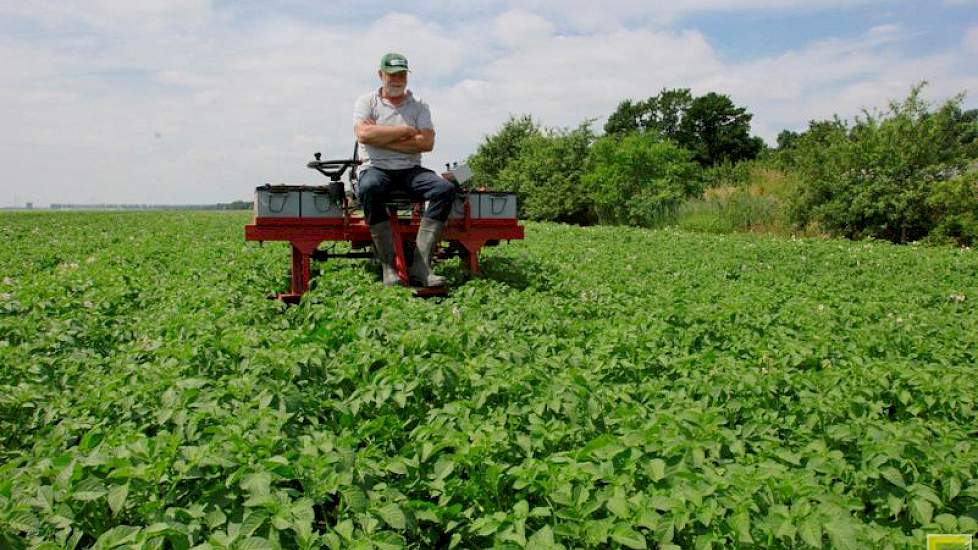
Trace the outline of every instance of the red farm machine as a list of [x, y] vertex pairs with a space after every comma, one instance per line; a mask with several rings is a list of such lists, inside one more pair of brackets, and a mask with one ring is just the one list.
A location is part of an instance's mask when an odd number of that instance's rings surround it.
[[[355, 148], [353, 159], [322, 160], [319, 152], [307, 166], [329, 178], [329, 184], [324, 186], [282, 185], [267, 184], [256, 189], [254, 223], [245, 226], [245, 239], [252, 241], [289, 241], [292, 250], [291, 287], [288, 292], [278, 293], [275, 297], [288, 303], [297, 303], [309, 288], [311, 260], [324, 261], [330, 258], [373, 258], [369, 229], [356, 204], [357, 168], [360, 164]], [[516, 195], [509, 193], [497, 193], [468, 189], [464, 187], [470, 173], [465, 165], [457, 166], [442, 175], [447, 179], [454, 182], [457, 190], [455, 203], [441, 238], [448, 245], [439, 248], [438, 258], [460, 257], [464, 269], [471, 275], [480, 275], [478, 255], [483, 246], [493, 246], [504, 240], [524, 239], [524, 229], [517, 221]], [[395, 266], [402, 284], [408, 286], [408, 268], [424, 205], [403, 193], [394, 193], [387, 204], [394, 236]], [[322, 242], [349, 242], [350, 251], [339, 253], [319, 249]], [[415, 293], [420, 296], [440, 295], [446, 292], [444, 288], [416, 288]], [[342, 179], [348, 168], [350, 188], [348, 192]]]

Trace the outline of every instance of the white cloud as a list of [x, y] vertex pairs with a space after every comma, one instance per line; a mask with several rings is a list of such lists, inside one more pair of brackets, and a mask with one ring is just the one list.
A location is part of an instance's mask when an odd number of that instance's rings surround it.
[[[722, 91], [755, 113], [754, 130], [771, 141], [780, 129], [802, 127], [809, 119], [852, 114], [905, 94], [916, 81], [931, 80], [930, 96], [943, 97], [978, 86], [971, 58], [956, 50], [919, 57], [902, 51], [905, 29], [893, 25], [877, 26], [852, 39], [825, 39], [779, 55], [739, 62], [723, 58], [701, 32], [654, 25], [621, 25], [621, 21], [676, 18], [678, 10], [704, 10], [704, 1], [685, 3], [683, 8], [645, 8], [645, 2], [621, 0], [608, 3], [533, 1], [520, 5], [499, 0], [473, 19], [452, 16], [452, 24], [408, 13], [389, 13], [361, 25], [329, 23], [330, 18], [279, 16], [235, 19], [203, 2], [153, 2], [137, 9], [114, 3], [67, 2], [35, 14], [24, 7], [2, 8], [11, 19], [29, 18], [45, 29], [38, 34], [11, 35], [0, 42], [0, 155], [6, 176], [0, 183], [0, 204], [9, 204], [14, 196], [36, 202], [209, 202], [248, 198], [255, 186], [268, 182], [321, 183], [321, 177], [303, 167], [314, 151], [342, 157], [352, 150], [351, 114], [354, 97], [376, 86], [376, 62], [384, 51], [401, 51], [412, 61], [411, 88], [431, 105], [438, 134], [436, 151], [425, 160], [432, 167], [467, 156], [511, 114], [530, 113], [549, 126], [574, 126], [587, 117], [606, 117], [623, 97], [645, 98], [667, 87], [691, 87], [695, 93]], [[721, 9], [801, 6], [801, 1], [729, 0], [717, 4]], [[444, 0], [428, 0], [428, 9], [458, 10]], [[587, 16], [597, 10], [613, 15], [584, 27]], [[822, 0], [823, 7], [842, 3]]]
[[676, 21], [685, 16], [709, 12], [793, 12], [800, 11], [813, 12], [822, 10], [853, 7], [862, 4], [884, 4], [886, 0], [687, 0], [672, 2], [650, 2], [646, 0], [605, 0], [597, 2], [593, 0], [507, 0], [509, 6], [520, 6], [558, 22], [577, 32], [606, 32], [615, 30], [624, 25], [662, 26]]
[[552, 124], [566, 124], [571, 113], [579, 120], [585, 117], [599, 117], [608, 113], [608, 101], [632, 95], [649, 95], [649, 91], [684, 82], [706, 71], [717, 70], [720, 66], [712, 49], [700, 33], [689, 31], [680, 33], [623, 30], [610, 33], [587, 35], [556, 36], [550, 40], [508, 54], [487, 65], [483, 74], [491, 85], [500, 108], [512, 112], [531, 111]]
[[555, 30], [555, 25], [547, 19], [521, 9], [514, 9], [503, 13], [496, 17], [494, 23], [496, 35], [505, 46], [512, 48], [519, 47], [550, 39]]
[[[0, 126], [6, 128], [0, 154], [12, 176], [0, 183], [0, 204], [7, 203], [13, 194], [30, 195], [38, 203], [74, 201], [151, 202], [201, 202], [247, 198], [255, 186], [268, 182], [320, 183], [315, 174], [303, 167], [314, 151], [346, 156], [352, 149], [352, 105], [356, 96], [376, 85], [376, 64], [383, 52], [394, 49], [408, 54], [414, 71], [428, 79], [447, 75], [458, 67], [464, 49], [457, 38], [448, 38], [443, 29], [410, 15], [389, 14], [365, 28], [329, 28], [288, 19], [264, 22], [248, 33], [216, 27], [196, 38], [169, 41], [160, 49], [160, 41], [173, 35], [172, 27], [144, 31], [126, 41], [100, 40], [97, 56], [62, 42], [35, 41], [0, 52]], [[58, 169], [50, 161], [55, 150]]]
[[978, 24], [969, 28], [966, 32], [962, 41], [962, 45], [965, 50], [973, 54], [978, 54]]
[[913, 58], [902, 54], [898, 46], [904, 33], [898, 25], [872, 27], [862, 35], [849, 39], [828, 39], [815, 42], [802, 49], [746, 62], [726, 62], [702, 34], [690, 31], [642, 30], [562, 36], [502, 55], [486, 67], [478, 84], [466, 83], [465, 90], [453, 89], [445, 99], [454, 98], [459, 109], [471, 101], [479, 104], [485, 132], [494, 130], [507, 114], [529, 112], [551, 125], [573, 125], [586, 118], [608, 115], [622, 98], [645, 98], [665, 88], [689, 87], [696, 93], [715, 91], [730, 94], [734, 101], [755, 113], [754, 130], [772, 143], [780, 129], [802, 127], [811, 119], [829, 118], [835, 113], [851, 118], [863, 108], [886, 105], [887, 100], [904, 96], [913, 84], [927, 78], [933, 83], [927, 92], [937, 97], [947, 97], [977, 84], [974, 77], [958, 68], [962, 56], [949, 54]]
[[83, 24], [98, 30], [131, 34], [156, 31], [175, 26], [179, 26], [187, 29], [199, 27], [209, 21], [214, 14], [211, 0], [142, 0], [135, 2], [124, 0], [62, 0], [57, 2], [45, 2], [42, 7], [28, 3], [9, 2], [0, 7], [0, 16], [7, 15], [28, 17], [50, 28], [56, 28], [67, 24], [72, 25]]

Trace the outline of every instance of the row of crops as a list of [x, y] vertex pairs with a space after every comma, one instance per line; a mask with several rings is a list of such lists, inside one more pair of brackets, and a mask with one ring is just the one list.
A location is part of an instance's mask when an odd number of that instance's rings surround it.
[[0, 216], [0, 547], [5, 548], [500, 548], [922, 548], [925, 534], [978, 532], [978, 418], [975, 389], [978, 342], [978, 256], [970, 250], [903, 247], [873, 243], [528, 224], [527, 239], [484, 252], [485, 279], [463, 282], [457, 260], [442, 266], [456, 286], [449, 298], [424, 301], [382, 286], [368, 263], [327, 261], [302, 305], [288, 308], [263, 296], [287, 286], [288, 249], [280, 242], [259, 247], [242, 239], [247, 213], [61, 213]]

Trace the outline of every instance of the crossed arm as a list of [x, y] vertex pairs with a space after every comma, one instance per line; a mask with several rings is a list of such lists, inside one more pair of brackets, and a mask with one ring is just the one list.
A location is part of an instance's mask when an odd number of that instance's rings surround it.
[[358, 141], [364, 144], [409, 154], [426, 152], [430, 152], [434, 145], [434, 129], [419, 129], [404, 125], [390, 126], [378, 125], [371, 119], [357, 121], [355, 128], [355, 133]]

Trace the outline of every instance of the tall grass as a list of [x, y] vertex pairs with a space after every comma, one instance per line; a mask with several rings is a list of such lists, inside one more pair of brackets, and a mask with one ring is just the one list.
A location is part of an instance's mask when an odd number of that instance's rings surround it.
[[715, 233], [748, 232], [759, 232], [779, 234], [789, 234], [793, 232], [788, 216], [788, 197], [798, 184], [797, 179], [785, 172], [759, 161], [753, 161], [730, 165], [723, 165], [710, 169], [705, 176], [710, 186], [701, 197], [688, 200], [672, 212], [669, 224], [688, 230]]

